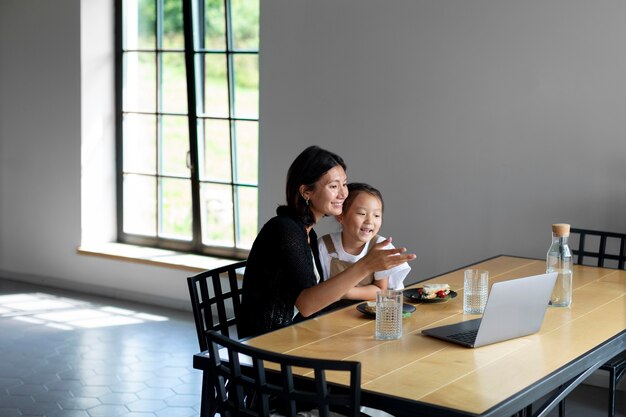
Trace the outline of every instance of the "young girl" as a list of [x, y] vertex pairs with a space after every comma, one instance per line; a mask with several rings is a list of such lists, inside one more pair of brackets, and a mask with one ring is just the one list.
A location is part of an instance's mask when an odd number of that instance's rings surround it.
[[[320, 257], [324, 278], [330, 278], [335, 276], [367, 254], [375, 244], [385, 240], [382, 236], [377, 235], [382, 223], [384, 204], [381, 193], [372, 186], [362, 183], [350, 183], [348, 187], [348, 195], [344, 202], [342, 214], [334, 216], [342, 226], [342, 231], [323, 236], [318, 241]], [[371, 273], [345, 294], [343, 298], [353, 300], [368, 300], [375, 299], [377, 290], [404, 288], [403, 281], [410, 271], [409, 265], [405, 262], [387, 270]], [[390, 249], [394, 246], [389, 244], [385, 249]]]

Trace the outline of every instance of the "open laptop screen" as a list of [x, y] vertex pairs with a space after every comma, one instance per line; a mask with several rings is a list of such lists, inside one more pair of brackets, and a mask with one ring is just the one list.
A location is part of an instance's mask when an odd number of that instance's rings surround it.
[[[482, 318], [453, 324], [421, 330], [423, 334], [470, 347], [477, 347], [534, 333], [540, 329], [556, 279], [557, 273], [553, 273], [537, 275], [495, 283], [492, 286]], [[473, 336], [468, 340], [468, 334]]]

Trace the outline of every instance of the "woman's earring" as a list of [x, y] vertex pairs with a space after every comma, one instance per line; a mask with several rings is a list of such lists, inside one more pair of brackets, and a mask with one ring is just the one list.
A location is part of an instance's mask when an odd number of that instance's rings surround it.
[[310, 203], [309, 204], [309, 199], [307, 198], [305, 198], [305, 202], [308, 207]]

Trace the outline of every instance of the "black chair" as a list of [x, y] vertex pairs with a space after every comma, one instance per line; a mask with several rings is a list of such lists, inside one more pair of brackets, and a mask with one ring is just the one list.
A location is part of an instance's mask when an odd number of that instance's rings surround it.
[[[331, 411], [352, 417], [360, 416], [361, 376], [361, 363], [354, 361], [306, 358], [271, 352], [243, 344], [214, 331], [210, 331], [206, 334], [209, 345], [208, 365], [204, 366], [204, 372], [217, 389], [218, 410], [223, 417], [249, 416], [254, 417], [266, 417], [275, 412], [288, 417], [296, 417], [299, 406], [305, 405], [304, 410], [316, 409], [320, 417], [328, 417]], [[326, 380], [327, 371], [344, 373], [347, 386], [329, 385]], [[293, 367], [307, 370], [314, 379], [294, 375]], [[253, 393], [254, 403], [249, 403], [249, 393]], [[224, 347], [228, 355], [219, 356]]]
[[240, 286], [241, 280], [237, 280], [246, 264], [245, 260], [200, 273], [187, 279], [191, 300], [194, 319], [199, 342], [200, 351], [208, 350], [208, 343], [206, 339], [207, 332], [214, 330], [219, 331], [226, 336], [237, 337], [236, 332], [241, 301], [241, 290]]
[[[575, 263], [579, 265], [591, 265], [601, 267], [625, 270], [626, 258], [626, 234], [611, 232], [572, 228], [570, 231], [570, 237], [569, 241], [572, 252], [575, 256]], [[609, 372], [609, 406], [608, 417], [615, 417], [615, 405], [616, 389], [617, 385], [626, 372], [626, 349], [598, 368]]]
[[[240, 270], [246, 266], [246, 260], [200, 273], [187, 279], [200, 350], [205, 352], [209, 347], [207, 336], [210, 331], [219, 331], [225, 336], [237, 337], [238, 314], [240, 309], [241, 295], [240, 281], [237, 274], [242, 274]], [[201, 417], [215, 416], [217, 405], [215, 394], [215, 388], [207, 378], [203, 377], [202, 388]]]

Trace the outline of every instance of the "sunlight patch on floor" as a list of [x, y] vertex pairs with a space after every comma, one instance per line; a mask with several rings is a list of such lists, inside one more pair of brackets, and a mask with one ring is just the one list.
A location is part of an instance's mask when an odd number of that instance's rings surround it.
[[42, 325], [63, 330], [71, 330], [79, 328], [98, 328], [169, 320], [168, 317], [133, 310], [110, 306], [101, 306], [85, 301], [39, 292], [33, 293], [23, 293], [4, 295], [0, 295], [0, 317], [10, 317], [23, 322]]

